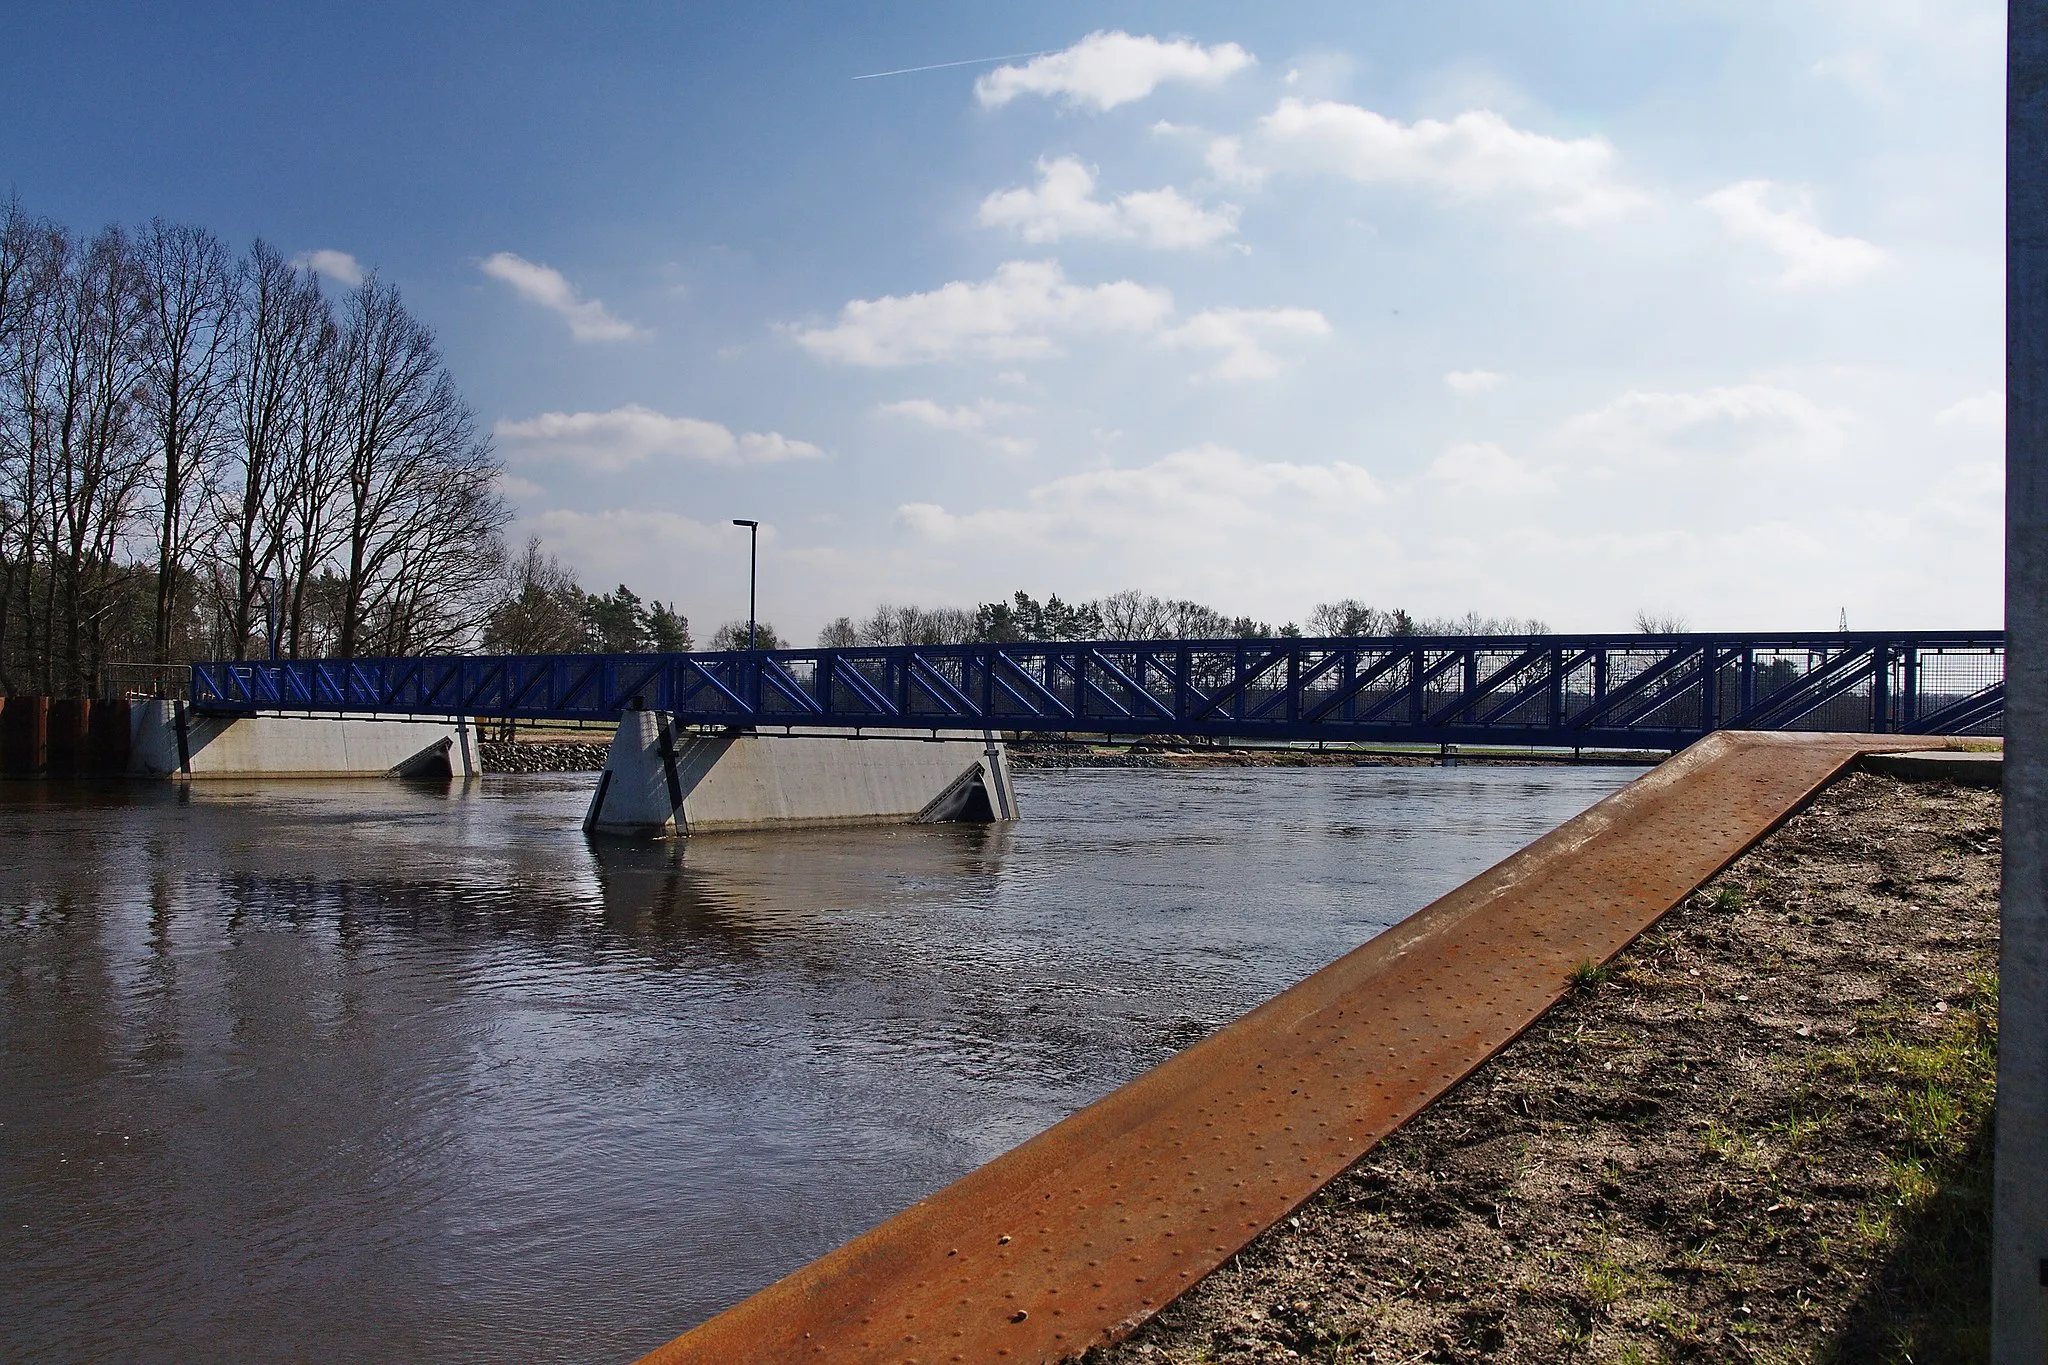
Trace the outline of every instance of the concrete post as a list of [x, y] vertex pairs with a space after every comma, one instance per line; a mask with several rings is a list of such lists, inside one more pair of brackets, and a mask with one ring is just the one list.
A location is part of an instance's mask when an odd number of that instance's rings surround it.
[[623, 712], [584, 822], [585, 831], [654, 838], [684, 832], [680, 814], [683, 798], [676, 762], [673, 733], [664, 714], [644, 709]]
[[2039, 1365], [2048, 1360], [2048, 0], [2010, 0], [2008, 11], [2007, 214], [2007, 320], [2006, 761], [2004, 787], [2000, 1039], [1995, 1147], [1992, 1359], [1999, 1365]]

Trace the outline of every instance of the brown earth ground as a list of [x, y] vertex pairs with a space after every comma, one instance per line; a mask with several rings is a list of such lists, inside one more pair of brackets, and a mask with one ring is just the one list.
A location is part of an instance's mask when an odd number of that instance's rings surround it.
[[1994, 1069], [2000, 807], [1997, 792], [1858, 775], [1843, 779], [1603, 969], [1581, 968], [1572, 994], [1515, 1042], [1128, 1341], [1089, 1357], [1106, 1365], [1258, 1361], [1942, 1361], [1983, 1359], [1988, 1302], [1988, 1130]]

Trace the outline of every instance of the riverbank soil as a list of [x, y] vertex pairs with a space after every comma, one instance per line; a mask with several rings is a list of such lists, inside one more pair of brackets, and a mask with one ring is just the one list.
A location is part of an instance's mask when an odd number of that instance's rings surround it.
[[1995, 1049], [2000, 806], [1998, 792], [1856, 774], [1840, 781], [1604, 968], [1582, 967], [1566, 1001], [1304, 1206], [1118, 1347], [1089, 1356], [1105, 1364], [1260, 1361], [1963, 1361], [1984, 1359], [1988, 1318], [1989, 1140]]

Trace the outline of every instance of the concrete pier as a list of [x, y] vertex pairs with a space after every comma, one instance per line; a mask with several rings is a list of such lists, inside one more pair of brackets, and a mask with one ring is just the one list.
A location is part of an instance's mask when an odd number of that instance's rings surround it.
[[181, 700], [156, 699], [137, 703], [132, 707], [128, 771], [131, 776], [161, 778], [276, 777], [280, 778], [397, 776], [419, 778], [469, 777], [478, 773], [474, 727], [466, 718], [422, 720], [375, 717], [274, 715], [229, 717], [196, 714]]
[[1017, 818], [1005, 751], [994, 735], [894, 731], [851, 736], [704, 735], [678, 732], [664, 712], [630, 711], [623, 716], [583, 825], [587, 831], [641, 837], [773, 828], [949, 821], [1002, 821]]

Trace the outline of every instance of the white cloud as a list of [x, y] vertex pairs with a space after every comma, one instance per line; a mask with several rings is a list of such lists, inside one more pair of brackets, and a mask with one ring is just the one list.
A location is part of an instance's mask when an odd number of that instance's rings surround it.
[[1021, 405], [983, 399], [974, 405], [947, 408], [932, 400], [919, 398], [879, 404], [877, 411], [885, 414], [905, 417], [936, 429], [952, 431], [981, 431], [991, 421], [1027, 413], [1031, 410]]
[[1233, 135], [1215, 137], [1206, 150], [1206, 160], [1211, 171], [1219, 181], [1245, 189], [1258, 189], [1266, 180], [1266, 169], [1247, 157], [1243, 138]]
[[1054, 336], [1066, 333], [1152, 333], [1172, 311], [1172, 297], [1166, 289], [1122, 281], [1087, 287], [1069, 284], [1057, 262], [1012, 261], [999, 266], [991, 279], [977, 283], [954, 281], [928, 292], [848, 302], [833, 327], [796, 330], [795, 339], [807, 350], [830, 361], [872, 367], [979, 358], [1002, 360], [1047, 358], [1061, 353]]
[[[1765, 179], [1734, 183], [1699, 200], [1700, 205], [1716, 215], [1730, 236], [1760, 244], [1777, 254], [1784, 268], [1778, 280], [1787, 287], [1847, 284], [1867, 275], [1890, 259], [1884, 250], [1860, 238], [1829, 235], [1817, 225], [1812, 197], [1806, 190], [1780, 187]], [[1772, 207], [1772, 200], [1786, 201], [1785, 208]]]
[[1137, 241], [1154, 248], [1177, 249], [1204, 247], [1235, 233], [1240, 209], [1227, 203], [1211, 211], [1187, 199], [1172, 187], [1129, 193], [1107, 202], [1094, 198], [1095, 172], [1074, 157], [1037, 161], [1040, 178], [1037, 186], [1013, 188], [990, 194], [979, 206], [978, 221], [984, 226], [1014, 229], [1026, 242], [1053, 242], [1068, 236]]
[[[674, 512], [635, 508], [586, 512], [555, 508], [520, 519], [518, 532], [538, 534], [549, 551], [559, 554], [586, 583], [597, 586], [627, 582], [648, 596], [681, 601], [699, 636], [708, 635], [708, 623], [735, 614], [729, 604], [736, 601], [744, 616], [746, 585], [746, 541], [744, 533], [723, 522], [705, 523]], [[723, 610], [706, 613], [707, 598], [718, 603], [718, 587], [724, 587]], [[774, 543], [776, 530], [765, 523], [759, 530], [763, 543]], [[737, 562], [737, 573], [726, 567]]]
[[1939, 411], [1933, 419], [1937, 425], [1982, 430], [2003, 431], [2006, 412], [2005, 393], [2001, 390], [1993, 390], [1960, 400]]
[[876, 410], [880, 414], [905, 418], [937, 430], [962, 433], [978, 437], [983, 443], [1007, 456], [1020, 457], [1036, 452], [1036, 442], [1028, 438], [997, 434], [988, 430], [991, 423], [1033, 412], [1029, 406], [985, 398], [970, 406], [947, 407], [932, 400], [919, 398], [879, 404]]
[[1180, 82], [1200, 86], [1215, 86], [1256, 60], [1235, 42], [1208, 47], [1183, 39], [1167, 41], [1115, 31], [1096, 31], [1065, 50], [1038, 57], [1020, 66], [1002, 66], [978, 79], [974, 91], [983, 107], [999, 107], [1025, 94], [1061, 99], [1070, 107], [1106, 110], [1146, 97], [1165, 82]]
[[1171, 348], [1224, 351], [1210, 377], [1230, 379], [1271, 377], [1281, 364], [1263, 342], [1328, 335], [1331, 325], [1318, 311], [1296, 308], [1208, 310], [1172, 326], [1174, 301], [1167, 289], [1124, 281], [1094, 286], [1070, 285], [1056, 261], [1005, 263], [988, 282], [952, 282], [926, 293], [849, 302], [835, 327], [794, 330], [798, 343], [826, 360], [872, 367], [892, 367], [932, 361], [1042, 359], [1062, 354], [1055, 337], [1064, 334], [1122, 334], [1147, 338]]
[[1437, 456], [1426, 470], [1430, 479], [1461, 492], [1500, 496], [1526, 495], [1548, 491], [1554, 486], [1551, 477], [1511, 456], [1496, 444], [1483, 442], [1453, 445]]
[[525, 420], [497, 422], [493, 434], [510, 448], [516, 459], [563, 461], [593, 472], [613, 472], [654, 457], [694, 460], [719, 465], [761, 464], [820, 457], [825, 453], [815, 445], [773, 432], [736, 435], [719, 423], [684, 417], [671, 417], [634, 403], [606, 412], [547, 412]]
[[1345, 595], [1344, 585], [1381, 582], [1393, 548], [1384, 529], [1386, 496], [1367, 470], [1347, 462], [1324, 464], [1258, 460], [1226, 447], [1204, 443], [1135, 467], [1094, 470], [1052, 479], [995, 505], [963, 510], [926, 501], [902, 504], [896, 517], [908, 552], [944, 569], [963, 595], [1000, 592], [1005, 584], [1055, 569], [1061, 593], [1083, 599], [1135, 584], [1169, 597], [1190, 597], [1232, 611], [1272, 612], [1279, 621], [1319, 600]]
[[1443, 382], [1453, 393], [1468, 396], [1490, 391], [1498, 387], [1506, 377], [1501, 374], [1483, 369], [1474, 369], [1466, 371], [1452, 371], [1443, 375]]
[[1542, 201], [1547, 217], [1575, 226], [1609, 218], [1647, 203], [1648, 196], [1614, 179], [1614, 147], [1601, 136], [1561, 139], [1515, 127], [1489, 110], [1471, 110], [1446, 121], [1426, 118], [1407, 124], [1353, 104], [1287, 98], [1259, 122], [1249, 139], [1221, 138], [1210, 146], [1209, 163], [1218, 176], [1253, 185], [1272, 171], [1338, 175], [1365, 184], [1417, 185], [1465, 200], [1511, 195]]
[[1258, 309], [1223, 308], [1205, 311], [1160, 335], [1163, 343], [1177, 348], [1215, 350], [1223, 353], [1207, 377], [1225, 380], [1270, 378], [1281, 370], [1281, 358], [1266, 348], [1265, 341], [1325, 337], [1332, 331], [1327, 319], [1317, 310], [1294, 308]]
[[[1367, 470], [1344, 461], [1323, 465], [1255, 461], [1230, 448], [1207, 443], [1135, 468], [1096, 470], [1057, 478], [1030, 490], [1022, 507], [957, 514], [931, 503], [907, 503], [898, 508], [899, 523], [919, 536], [941, 542], [993, 542], [1037, 549], [1106, 537], [1129, 537], [1128, 543], [1158, 550], [1162, 544], [1187, 543], [1202, 560], [1214, 559], [1215, 536], [1236, 527], [1268, 525], [1278, 528], [1342, 524], [1383, 500], [1382, 490]], [[1296, 543], [1292, 533], [1262, 543]]]
[[505, 497], [521, 501], [533, 500], [543, 496], [545, 490], [537, 483], [502, 470], [495, 479], [498, 492]]
[[1561, 465], [1601, 476], [1666, 475], [1674, 471], [1692, 471], [1709, 480], [1739, 472], [1779, 475], [1836, 462], [1847, 445], [1846, 417], [1822, 408], [1800, 392], [1768, 385], [1752, 384], [1711, 389], [1696, 393], [1628, 392], [1595, 410], [1572, 417], [1562, 424], [1548, 441]]
[[529, 261], [510, 252], [500, 252], [485, 259], [480, 266], [484, 273], [511, 286], [522, 297], [564, 318], [574, 339], [580, 342], [605, 342], [641, 339], [649, 335], [644, 329], [612, 315], [600, 301], [582, 299], [567, 279], [558, 271], [546, 265]]
[[317, 249], [300, 253], [292, 258], [292, 265], [317, 273], [346, 287], [353, 287], [361, 284], [367, 273], [352, 254], [335, 249]]

